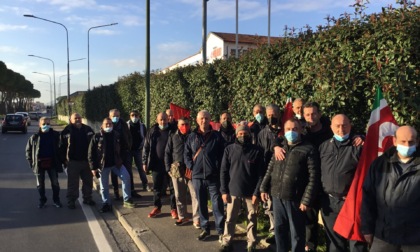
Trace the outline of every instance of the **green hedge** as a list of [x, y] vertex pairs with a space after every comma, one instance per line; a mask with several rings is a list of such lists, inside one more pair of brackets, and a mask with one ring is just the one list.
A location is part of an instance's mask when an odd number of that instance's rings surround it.
[[[381, 86], [399, 124], [412, 124], [419, 129], [420, 93], [419, 77], [420, 67], [420, 15], [419, 8], [415, 6], [407, 6], [400, 9], [384, 8], [382, 12], [368, 16], [360, 14], [357, 19], [352, 19], [346, 14], [336, 20], [329, 17], [327, 26], [318, 26], [316, 32], [308, 27], [298, 33], [288, 30], [287, 34], [281, 42], [270, 46], [262, 45], [257, 49], [251, 50], [238, 59], [219, 60], [211, 64], [179, 68], [164, 74], [151, 74], [151, 124], [156, 114], [168, 108], [170, 102], [190, 108], [193, 116], [201, 109], [208, 109], [217, 121], [220, 111], [228, 109], [232, 112], [234, 120], [252, 119], [252, 106], [258, 103], [264, 104], [275, 103], [283, 106], [288, 94], [294, 98], [299, 97], [319, 102], [324, 113], [329, 116], [341, 112], [348, 114], [358, 131], [363, 132], [367, 124], [375, 94], [375, 86]], [[74, 109], [91, 120], [100, 120], [107, 115], [109, 108], [121, 108], [123, 117], [127, 118], [129, 110], [136, 108], [144, 114], [145, 76], [139, 73], [134, 73], [120, 78], [116, 84], [96, 88], [75, 100]], [[64, 105], [60, 104], [59, 109], [62, 114]]]

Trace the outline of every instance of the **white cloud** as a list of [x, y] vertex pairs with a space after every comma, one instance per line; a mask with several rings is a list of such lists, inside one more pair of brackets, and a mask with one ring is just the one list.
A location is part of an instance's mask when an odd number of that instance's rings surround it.
[[21, 51], [20, 49], [16, 47], [6, 46], [0, 46], [0, 53], [20, 53]]
[[145, 21], [138, 16], [130, 15], [126, 15], [128, 16], [122, 16], [120, 17], [122, 21], [120, 22], [124, 25], [129, 26], [137, 26], [144, 25]]
[[28, 26], [26, 25], [16, 25], [4, 24], [0, 24], [0, 32], [9, 31], [24, 30], [28, 28]]
[[114, 60], [109, 60], [110, 63], [116, 67], [120, 68], [127, 67], [137, 67], [141, 65], [139, 61], [135, 59], [112, 59]]
[[70, 0], [72, 1], [66, 0], [37, 0], [37, 2], [41, 2], [42, 3], [44, 2], [51, 5], [59, 6], [59, 9], [63, 11], [68, 11], [72, 9], [79, 8], [88, 8], [93, 6], [97, 6], [96, 1], [92, 0]]

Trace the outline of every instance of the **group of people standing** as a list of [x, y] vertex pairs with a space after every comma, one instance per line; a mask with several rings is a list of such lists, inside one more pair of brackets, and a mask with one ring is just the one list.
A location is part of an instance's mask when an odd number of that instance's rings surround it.
[[[154, 218], [162, 212], [162, 197], [170, 188], [170, 213], [178, 227], [190, 222], [187, 206], [187, 192], [191, 196], [193, 226], [201, 231], [196, 239], [205, 241], [210, 235], [208, 204], [210, 199], [221, 251], [232, 251], [237, 218], [242, 206], [246, 206], [248, 222], [247, 231], [247, 251], [254, 251], [256, 247], [257, 214], [261, 200], [270, 223], [268, 241], [276, 244], [276, 251], [316, 251], [319, 230], [318, 217], [320, 212], [325, 231], [328, 251], [367, 251], [370, 244], [370, 251], [415, 251], [419, 249], [420, 242], [419, 218], [415, 211], [419, 211], [420, 199], [418, 192], [420, 188], [420, 157], [417, 149], [417, 131], [409, 126], [399, 127], [394, 138], [394, 145], [372, 164], [363, 187], [362, 228], [367, 243], [346, 240], [332, 229], [344, 203], [355, 173], [364, 143], [364, 136], [353, 132], [349, 118], [343, 114], [338, 114], [329, 119], [323, 115], [317, 102], [306, 102], [297, 98], [293, 103], [294, 117], [282, 122], [280, 108], [273, 104], [267, 106], [255, 105], [253, 109], [254, 122], [238, 122], [235, 127], [228, 112], [221, 112], [219, 131], [213, 130], [210, 124], [210, 113], [205, 110], [198, 112], [196, 119], [196, 128], [192, 130], [190, 118], [180, 118], [176, 121], [171, 110], [157, 114], [155, 125], [147, 131], [145, 126], [139, 119], [139, 111], [131, 111], [129, 122], [121, 121], [118, 109], [113, 109], [103, 121], [100, 132], [95, 134], [89, 126], [82, 124], [80, 116], [76, 113], [71, 116], [71, 123], [60, 133], [49, 128], [49, 118], [40, 118], [39, 132], [30, 137], [26, 148], [27, 158], [36, 175], [40, 201], [39, 208], [44, 207], [46, 201], [44, 179], [47, 171], [52, 184], [54, 205], [61, 208], [57, 172], [62, 172], [62, 164], [67, 168], [68, 180], [67, 204], [73, 210], [78, 197], [79, 177], [82, 181], [83, 204], [95, 205], [91, 197], [92, 189], [92, 176], [97, 176], [101, 183], [102, 206], [101, 213], [111, 210], [108, 184], [111, 171], [115, 200], [120, 198], [117, 177], [122, 179], [124, 207], [134, 207], [133, 197], [142, 197], [134, 189], [132, 164], [134, 159], [144, 189], [153, 191], [153, 208], [147, 217]], [[149, 188], [146, 174], [151, 172], [154, 187]]]

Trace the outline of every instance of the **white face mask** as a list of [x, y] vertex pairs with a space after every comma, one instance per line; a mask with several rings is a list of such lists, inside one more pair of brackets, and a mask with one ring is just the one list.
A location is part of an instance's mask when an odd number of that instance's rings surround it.
[[131, 120], [133, 123], [137, 123], [139, 120], [139, 118], [133, 117], [135, 118], [131, 118]]
[[112, 131], [113, 129], [113, 127], [106, 127], [108, 128], [103, 128], [104, 132], [108, 133]]

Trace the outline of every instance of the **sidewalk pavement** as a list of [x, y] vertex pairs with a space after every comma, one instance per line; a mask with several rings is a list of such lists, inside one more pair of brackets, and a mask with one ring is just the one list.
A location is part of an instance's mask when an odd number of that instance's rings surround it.
[[[161, 214], [154, 218], [148, 218], [148, 215], [153, 208], [153, 192], [149, 192], [141, 190], [136, 190], [143, 198], [133, 199], [136, 205], [135, 208], [129, 209], [122, 207], [122, 201], [112, 202], [113, 212], [138, 247], [141, 252], [162, 252], [207, 251], [205, 252], [219, 251], [220, 245], [217, 233], [214, 227], [214, 219], [210, 214], [211, 230], [211, 235], [206, 241], [199, 241], [195, 238], [201, 233], [201, 229], [195, 229], [192, 224], [191, 211], [191, 205], [188, 206], [189, 215], [191, 222], [181, 226], [175, 226], [175, 220], [171, 218], [170, 211], [169, 196], [164, 197], [162, 200], [163, 205]], [[246, 228], [238, 224], [233, 245], [235, 251], [245, 251], [247, 246], [246, 239]], [[257, 245], [257, 251], [275, 251], [275, 248], [262, 241]], [[137, 171], [133, 169], [133, 172], [136, 189], [141, 188], [139, 176]], [[99, 183], [95, 177], [95, 188], [99, 191]], [[113, 197], [113, 189], [110, 189], [110, 196]], [[150, 176], [148, 176], [149, 185], [152, 180]], [[100, 201], [96, 207], [101, 207]], [[121, 187], [121, 181], [119, 183]]]

